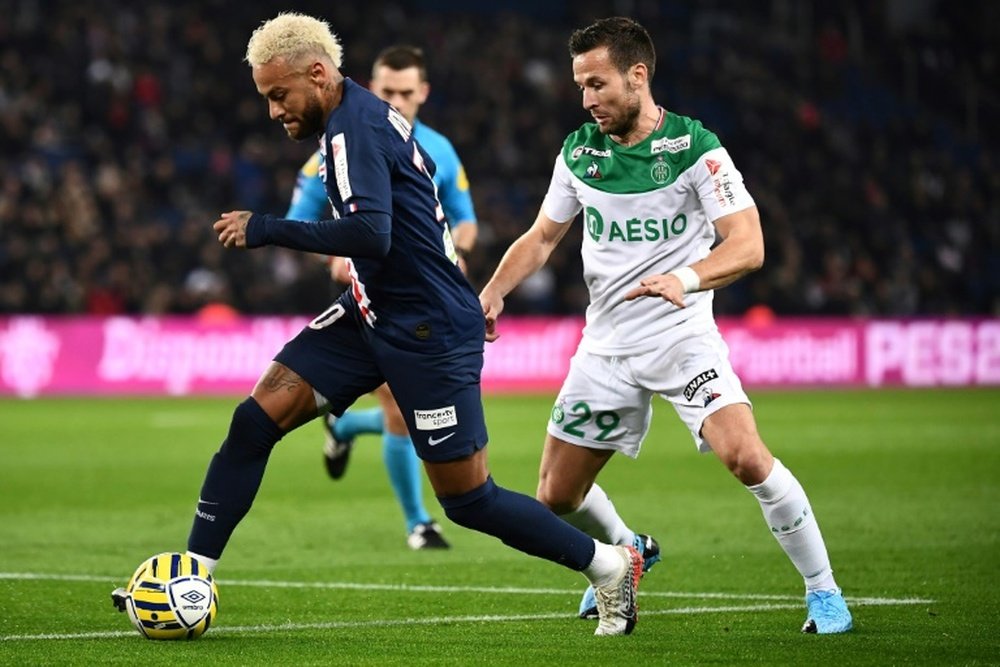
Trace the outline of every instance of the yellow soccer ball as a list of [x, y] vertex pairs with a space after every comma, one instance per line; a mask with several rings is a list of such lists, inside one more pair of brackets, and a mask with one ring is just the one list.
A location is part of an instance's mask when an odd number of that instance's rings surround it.
[[211, 574], [195, 559], [185, 554], [166, 552], [150, 557], [139, 566], [124, 589], [117, 589], [111, 594], [115, 606], [126, 612], [131, 622], [145, 638], [158, 640], [196, 639], [207, 631], [217, 615], [219, 600], [217, 586]]

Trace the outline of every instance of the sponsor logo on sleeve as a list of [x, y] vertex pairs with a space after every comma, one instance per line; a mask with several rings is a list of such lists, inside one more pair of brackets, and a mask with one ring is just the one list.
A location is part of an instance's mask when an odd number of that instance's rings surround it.
[[457, 426], [458, 424], [457, 412], [455, 406], [452, 405], [432, 410], [414, 410], [415, 425], [418, 430], [428, 431]]
[[334, 170], [334, 176], [342, 202], [346, 202], [353, 194], [349, 178], [348, 164], [346, 142], [345, 137], [343, 133], [339, 133], [332, 138], [330, 143], [333, 154]]
[[718, 161], [706, 158], [705, 163], [706, 167], [711, 177], [713, 186], [713, 192], [716, 200], [721, 207], [730, 207], [735, 206], [736, 200], [733, 190], [733, 184], [729, 169], [724, 168], [722, 163]]

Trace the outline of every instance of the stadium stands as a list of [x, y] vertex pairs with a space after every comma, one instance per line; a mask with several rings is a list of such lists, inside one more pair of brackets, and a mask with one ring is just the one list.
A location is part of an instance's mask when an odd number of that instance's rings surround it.
[[[716, 295], [719, 314], [739, 314], [763, 303], [778, 314], [984, 315], [1000, 313], [1000, 168], [997, 145], [1000, 3], [978, 3], [974, 13], [947, 2], [852, 1], [835, 3], [624, 2], [656, 38], [659, 60], [654, 86], [656, 100], [673, 111], [699, 118], [719, 133], [740, 167], [763, 213], [768, 259], [763, 271]], [[0, 26], [0, 313], [192, 313], [209, 303], [226, 302], [245, 313], [311, 313], [326, 307], [332, 290], [321, 263], [285, 250], [226, 252], [217, 245], [210, 226], [219, 212], [239, 208], [283, 212], [297, 168], [315, 145], [289, 143], [278, 125], [268, 121], [242, 58], [248, 33], [280, 4], [185, 0], [126, 3], [97, 0], [23, 1], [8, 2]], [[372, 56], [385, 44], [404, 40], [429, 49], [432, 94], [420, 117], [452, 138], [468, 170], [483, 231], [471, 265], [473, 282], [485, 280], [509, 243], [531, 222], [546, 188], [553, 160], [566, 133], [587, 119], [571, 77], [565, 43], [570, 30], [595, 18], [602, 2], [516, 3], [521, 12], [461, 11], [457, 2], [368, 2], [362, 9], [349, 3], [301, 2], [299, 10], [327, 16], [346, 46], [345, 73], [365, 84]], [[579, 313], [585, 301], [575, 236], [569, 237], [539, 278], [511, 296], [507, 312]]]

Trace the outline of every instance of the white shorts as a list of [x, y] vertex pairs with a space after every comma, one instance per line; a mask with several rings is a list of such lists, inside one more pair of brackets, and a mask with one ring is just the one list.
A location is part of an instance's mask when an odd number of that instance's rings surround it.
[[671, 403], [691, 433], [699, 450], [703, 452], [710, 451], [710, 445], [699, 434], [705, 419], [723, 407], [734, 404], [751, 404], [729, 361], [729, 351], [713, 321], [682, 324], [671, 329], [655, 350], [629, 356], [601, 356], [578, 349], [571, 361], [570, 369], [553, 408], [547, 430], [550, 435], [573, 444], [592, 448], [616, 450], [633, 458], [637, 457], [651, 421], [653, 395], [658, 394]]

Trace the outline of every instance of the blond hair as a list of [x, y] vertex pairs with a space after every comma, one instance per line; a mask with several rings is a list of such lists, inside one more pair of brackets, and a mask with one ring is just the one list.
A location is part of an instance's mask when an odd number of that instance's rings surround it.
[[343, 53], [339, 40], [326, 22], [303, 14], [286, 12], [266, 21], [253, 32], [248, 43], [245, 59], [252, 67], [263, 65], [278, 57], [283, 57], [289, 62], [294, 62], [305, 56], [315, 57], [325, 54], [337, 69], [341, 66]]

